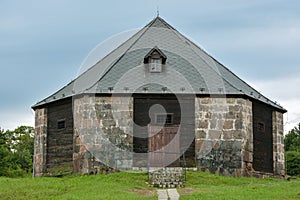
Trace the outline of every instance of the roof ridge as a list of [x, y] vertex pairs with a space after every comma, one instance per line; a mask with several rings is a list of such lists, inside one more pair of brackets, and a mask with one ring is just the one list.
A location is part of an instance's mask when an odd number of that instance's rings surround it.
[[176, 30], [175, 28], [168, 23], [162, 18], [160, 16], [156, 16], [153, 20], [148, 23], [145, 27], [153, 27], [154, 23], [158, 21], [162, 23], [165, 27], [169, 29]]

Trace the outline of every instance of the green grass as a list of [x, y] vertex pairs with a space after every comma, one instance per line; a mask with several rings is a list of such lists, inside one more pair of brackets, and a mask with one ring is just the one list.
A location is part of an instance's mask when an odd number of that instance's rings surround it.
[[136, 173], [123, 172], [107, 175], [77, 176], [70, 176], [62, 178], [8, 178], [0, 177], [0, 199], [67, 199], [116, 199], [120, 200], [137, 199], [157, 199], [156, 190], [148, 186], [145, 182], [147, 178], [146, 173]]
[[[147, 177], [147, 173], [140, 173], [122, 172], [108, 175], [96, 175], [86, 176], [82, 175], [74, 176], [69, 176], [61, 178], [10, 178], [0, 177], [0, 199], [77, 199], [115, 199], [119, 200], [126, 199], [157, 199], [156, 189], [150, 188], [146, 183]], [[236, 178], [226, 177], [199, 172], [187, 172], [187, 182], [185, 188], [178, 189], [181, 200], [188, 199], [266, 199], [300, 199], [300, 179], [288, 181], [277, 179]]]
[[300, 179], [288, 181], [279, 179], [272, 179], [268, 178], [264, 179], [250, 178], [236, 178], [214, 175], [206, 173], [192, 172], [187, 172], [187, 178], [188, 182], [186, 183], [186, 187], [178, 190], [181, 195], [181, 200], [188, 199], [188, 200], [197, 199], [235, 199], [239, 200], [243, 199], [247, 200], [260, 199], [273, 199], [271, 200], [280, 199], [280, 200], [287, 199], [300, 199]]

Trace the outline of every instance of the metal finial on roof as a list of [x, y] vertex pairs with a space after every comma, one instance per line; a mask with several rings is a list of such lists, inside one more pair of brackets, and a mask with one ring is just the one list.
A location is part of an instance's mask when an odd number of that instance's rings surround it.
[[157, 17], [159, 17], [159, 6], [157, 4]]

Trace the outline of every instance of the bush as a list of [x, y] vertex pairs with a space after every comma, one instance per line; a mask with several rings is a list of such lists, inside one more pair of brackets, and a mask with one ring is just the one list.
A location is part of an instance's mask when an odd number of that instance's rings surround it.
[[299, 122], [298, 126], [294, 127], [287, 135], [285, 135], [284, 141], [285, 147], [285, 151], [295, 151], [300, 152], [300, 124]]
[[0, 128], [0, 176], [16, 177], [27, 176], [31, 174], [32, 172], [34, 145], [34, 128], [27, 126], [21, 126], [12, 131], [9, 130], [5, 131]]
[[0, 176], [5, 176], [7, 174], [7, 170], [9, 166], [8, 159], [8, 158], [11, 153], [5, 146], [0, 144]]
[[287, 151], [285, 155], [287, 167], [287, 174], [293, 176], [300, 175], [300, 152], [291, 151]]

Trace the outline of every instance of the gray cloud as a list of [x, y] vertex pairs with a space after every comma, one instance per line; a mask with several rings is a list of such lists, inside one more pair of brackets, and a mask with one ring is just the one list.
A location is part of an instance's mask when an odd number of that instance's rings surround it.
[[[155, 17], [157, 4], [159, 5], [160, 15], [168, 22], [183, 33], [191, 37], [218, 60], [244, 79], [260, 82], [266, 81], [279, 80], [292, 74], [300, 74], [298, 52], [300, 52], [300, 1], [294, 0], [251, 0], [206, 0], [202, 1], [194, 0], [183, 1], [166, 0], [154, 1], [144, 0], [116, 1], [91, 1], [87, 2], [66, 0], [24, 1], [5, 1], [0, 1], [0, 96], [0, 113], [5, 113], [9, 108], [30, 106], [58, 89], [75, 77], [83, 60], [95, 46], [111, 36], [127, 30], [142, 26]], [[282, 91], [283, 98], [279, 100], [286, 102], [286, 97], [291, 91]], [[20, 114], [27, 116], [30, 108], [26, 111], [20, 109]], [[0, 126], [4, 126], [5, 121], [0, 120]], [[296, 90], [296, 86], [292, 85], [288, 87]]]

